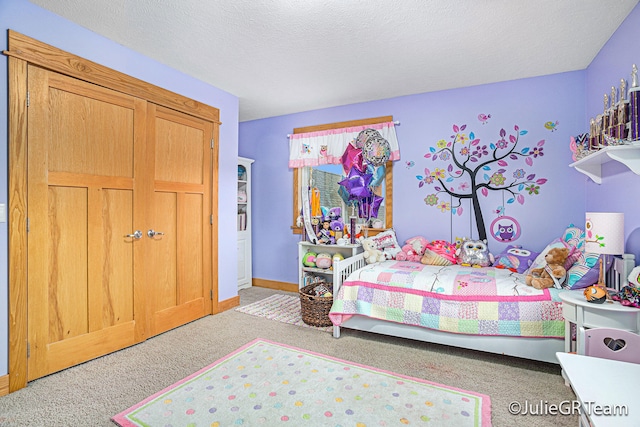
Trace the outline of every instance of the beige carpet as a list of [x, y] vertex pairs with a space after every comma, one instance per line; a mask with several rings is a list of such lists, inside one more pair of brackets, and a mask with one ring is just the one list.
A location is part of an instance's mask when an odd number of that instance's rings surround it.
[[[326, 332], [311, 328], [304, 328], [229, 310], [218, 315], [207, 317], [148, 340], [140, 344], [29, 383], [28, 387], [0, 398], [0, 427], [27, 426], [116, 426], [109, 419], [114, 415], [215, 361], [256, 338], [262, 338], [380, 369], [489, 395], [492, 403], [493, 426], [577, 426], [577, 416], [513, 416], [508, 411], [510, 402], [536, 402], [542, 399], [554, 404], [575, 398], [570, 388], [564, 385], [559, 366], [550, 364], [352, 331], [343, 330], [341, 338], [336, 339]], [[240, 291], [241, 305], [257, 301], [278, 292], [260, 287]]]

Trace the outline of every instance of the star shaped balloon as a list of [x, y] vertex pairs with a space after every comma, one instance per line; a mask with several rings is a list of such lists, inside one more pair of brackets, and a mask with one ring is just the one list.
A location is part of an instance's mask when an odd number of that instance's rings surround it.
[[340, 185], [344, 186], [349, 196], [349, 200], [353, 200], [355, 199], [360, 200], [371, 195], [369, 187], [372, 179], [372, 175], [367, 173], [362, 172], [355, 167], [351, 167], [349, 173], [344, 179], [339, 182]]
[[354, 167], [360, 171], [364, 171], [366, 170], [364, 165], [362, 149], [356, 147], [349, 143], [343, 154], [341, 160], [345, 172], [350, 171]]
[[361, 218], [366, 218], [366, 219], [378, 217], [378, 211], [381, 204], [384, 198], [373, 193], [371, 196], [361, 199], [358, 208], [358, 216]]

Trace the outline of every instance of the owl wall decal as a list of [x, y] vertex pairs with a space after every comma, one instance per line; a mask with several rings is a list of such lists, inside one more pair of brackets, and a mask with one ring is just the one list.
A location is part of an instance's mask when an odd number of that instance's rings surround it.
[[521, 227], [518, 221], [513, 217], [502, 214], [493, 220], [490, 226], [490, 235], [499, 242], [515, 242], [521, 235]]
[[514, 233], [514, 225], [512, 224], [504, 225], [499, 223], [498, 226], [498, 235], [502, 241], [510, 241], [513, 239]]

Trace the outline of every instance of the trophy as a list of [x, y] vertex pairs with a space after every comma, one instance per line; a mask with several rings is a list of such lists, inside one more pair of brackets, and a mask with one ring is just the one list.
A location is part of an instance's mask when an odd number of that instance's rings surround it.
[[[609, 102], [610, 100], [610, 105], [608, 111], [608, 125], [607, 134], [611, 137], [616, 138], [616, 127], [617, 123], [616, 118], [617, 120], [616, 109], [616, 99], [617, 91], [614, 85], [611, 88], [611, 92]], [[604, 140], [605, 145], [609, 145], [608, 141]]]
[[627, 136], [627, 103], [625, 99], [626, 86], [626, 82], [624, 79], [620, 79], [619, 99], [617, 107], [616, 118], [617, 125], [616, 127], [615, 136], [620, 139], [625, 139]]
[[640, 88], [638, 84], [637, 69], [636, 64], [633, 64], [631, 76], [631, 86], [628, 93], [629, 95], [629, 105], [628, 118], [630, 123], [628, 139], [632, 140], [636, 140], [640, 139], [640, 118], [638, 108], [638, 104], [640, 101]]

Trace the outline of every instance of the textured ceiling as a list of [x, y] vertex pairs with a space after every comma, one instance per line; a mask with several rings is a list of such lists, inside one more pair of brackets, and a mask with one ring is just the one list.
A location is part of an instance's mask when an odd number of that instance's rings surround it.
[[315, 0], [30, 0], [36, 4], [131, 49], [239, 97], [241, 121], [263, 118], [322, 108], [400, 96], [585, 69], [636, 4], [637, 0]]

